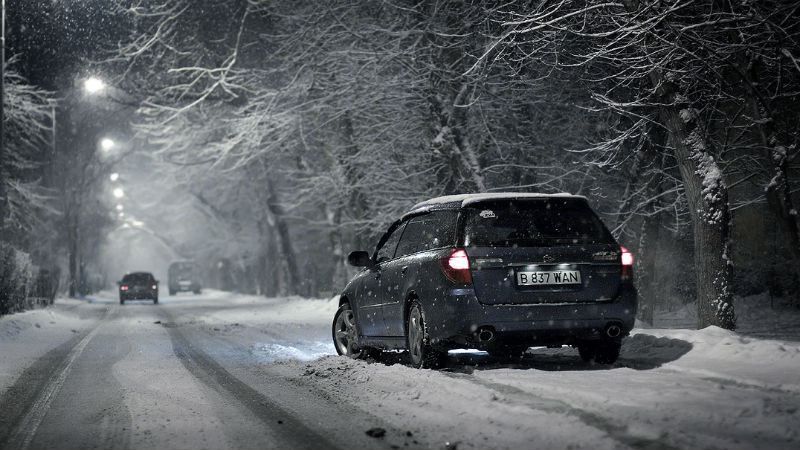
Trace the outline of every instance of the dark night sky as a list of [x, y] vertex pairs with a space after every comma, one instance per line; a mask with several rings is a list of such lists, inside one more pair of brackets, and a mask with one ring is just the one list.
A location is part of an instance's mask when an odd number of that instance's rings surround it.
[[49, 90], [62, 90], [71, 85], [75, 77], [89, 71], [92, 61], [102, 58], [106, 51], [114, 47], [125, 32], [122, 15], [114, 12], [119, 2], [112, 0], [7, 0], [7, 57], [17, 55], [19, 61], [14, 67], [32, 83]]

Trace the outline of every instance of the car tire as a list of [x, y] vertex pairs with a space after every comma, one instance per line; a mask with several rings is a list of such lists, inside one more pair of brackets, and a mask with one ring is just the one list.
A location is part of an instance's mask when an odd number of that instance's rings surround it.
[[421, 305], [417, 301], [413, 301], [410, 306], [407, 318], [406, 333], [406, 340], [409, 356], [410, 365], [415, 368], [437, 368], [442, 365], [446, 357], [447, 353], [431, 345], [425, 315]]
[[157, 297], [153, 299], [154, 306], [155, 304], [156, 306], [159, 302], [159, 301]]
[[593, 342], [582, 342], [577, 345], [578, 350], [580, 357], [582, 361], [587, 363], [591, 361], [595, 358], [596, 352], [596, 344]]
[[487, 351], [492, 358], [501, 361], [517, 362], [521, 360], [528, 349], [528, 346], [514, 345], [497, 345], [488, 348]]
[[620, 354], [621, 346], [621, 341], [603, 340], [599, 341], [591, 341], [580, 343], [578, 345], [578, 349], [581, 359], [585, 362], [593, 361], [599, 364], [612, 364], [617, 361]]
[[169, 290], [169, 294], [170, 296], [174, 296], [176, 295], [176, 291], [172, 290]]
[[125, 304], [125, 300], [121, 299], [120, 300], [120, 305], [124, 305]]
[[349, 303], [343, 303], [338, 309], [334, 316], [332, 327], [332, 337], [337, 354], [355, 359], [363, 358], [367, 352], [358, 347], [358, 336], [356, 322], [352, 309]]
[[595, 362], [601, 364], [612, 364], [616, 362], [619, 357], [621, 348], [621, 341], [601, 341], [596, 351]]

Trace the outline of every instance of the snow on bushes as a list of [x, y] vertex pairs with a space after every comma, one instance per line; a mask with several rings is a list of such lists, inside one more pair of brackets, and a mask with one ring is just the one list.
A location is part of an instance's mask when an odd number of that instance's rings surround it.
[[7, 314], [31, 308], [40, 304], [52, 304], [57, 290], [58, 280], [58, 273], [40, 269], [32, 263], [30, 256], [26, 253], [15, 248], [9, 244], [0, 242], [0, 315]]

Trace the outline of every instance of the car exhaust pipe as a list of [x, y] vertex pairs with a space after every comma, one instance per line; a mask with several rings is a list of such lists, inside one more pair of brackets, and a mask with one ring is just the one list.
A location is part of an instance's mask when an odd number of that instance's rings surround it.
[[620, 326], [616, 324], [611, 324], [606, 327], [606, 335], [611, 338], [616, 338], [620, 336], [622, 332], [622, 331]]
[[494, 336], [494, 334], [492, 330], [488, 329], [483, 329], [479, 331], [478, 336], [479, 341], [484, 343], [493, 340]]

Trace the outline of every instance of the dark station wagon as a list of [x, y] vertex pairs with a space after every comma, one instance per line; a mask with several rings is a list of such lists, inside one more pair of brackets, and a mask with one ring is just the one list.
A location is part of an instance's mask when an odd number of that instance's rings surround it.
[[411, 211], [389, 227], [372, 255], [358, 250], [347, 257], [351, 265], [364, 268], [343, 290], [333, 324], [333, 338], [338, 354], [354, 357], [379, 356], [382, 350], [407, 350], [414, 367], [436, 367], [445, 359], [448, 350], [458, 348], [478, 348], [498, 358], [519, 358], [530, 346], [575, 346], [584, 360], [612, 364], [619, 355], [622, 338], [632, 330], [638, 301], [632, 274], [633, 256], [617, 243], [584, 197], [565, 194], [498, 193], [445, 196], [417, 204]]

